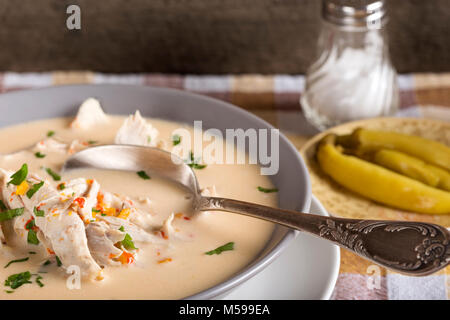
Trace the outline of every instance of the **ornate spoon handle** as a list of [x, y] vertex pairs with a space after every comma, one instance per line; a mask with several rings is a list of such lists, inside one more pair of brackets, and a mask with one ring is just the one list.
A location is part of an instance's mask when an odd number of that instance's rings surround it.
[[230, 199], [210, 197], [202, 197], [199, 202], [198, 209], [202, 211], [212, 211], [216, 210], [232, 212], [262, 219], [312, 234], [332, 242], [382, 266], [406, 274], [420, 276], [431, 274], [443, 268], [450, 263], [450, 232], [444, 227], [433, 224], [417, 222], [370, 220], [347, 219], [321, 216], [279, 209]]

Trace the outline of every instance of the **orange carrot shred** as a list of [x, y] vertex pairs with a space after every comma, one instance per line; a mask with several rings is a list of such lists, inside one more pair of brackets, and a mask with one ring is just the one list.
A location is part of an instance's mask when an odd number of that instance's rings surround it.
[[124, 251], [118, 259], [122, 264], [130, 264], [134, 263], [135, 260], [133, 254], [129, 253]]
[[165, 262], [170, 262], [173, 260], [171, 258], [168, 258], [158, 261], [158, 264], [167, 263]]

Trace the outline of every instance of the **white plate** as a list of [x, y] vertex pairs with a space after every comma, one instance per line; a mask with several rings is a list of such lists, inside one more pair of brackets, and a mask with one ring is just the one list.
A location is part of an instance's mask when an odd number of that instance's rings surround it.
[[[223, 299], [230, 300], [238, 300], [249, 299], [254, 300], [299, 299], [329, 299], [333, 291], [338, 275], [340, 263], [340, 252], [338, 247], [324, 240], [300, 232], [297, 237], [289, 245], [276, 260], [263, 271], [235, 289]], [[310, 212], [311, 213], [327, 216], [327, 212], [320, 202], [313, 195]]]

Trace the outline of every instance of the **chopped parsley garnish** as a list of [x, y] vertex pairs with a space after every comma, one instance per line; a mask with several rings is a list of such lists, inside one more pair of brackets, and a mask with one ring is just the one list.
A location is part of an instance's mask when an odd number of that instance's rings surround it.
[[52, 261], [48, 260], [43, 264], [43, 266], [47, 266], [48, 265], [52, 263], [50, 262]]
[[18, 186], [25, 180], [28, 174], [28, 167], [26, 163], [24, 164], [23, 164], [21, 168], [11, 176], [11, 180], [6, 184], [9, 186], [11, 184]]
[[34, 207], [33, 211], [35, 215], [40, 217], [44, 217], [45, 214], [44, 210], [40, 210], [36, 208], [38, 207]]
[[188, 166], [189, 166], [194, 169], [199, 169], [197, 170], [203, 169], [207, 167], [208, 166], [204, 164], [200, 164], [199, 165], [198, 160], [195, 159], [194, 156], [193, 152], [191, 151], [189, 156], [189, 160], [187, 162]]
[[147, 136], [147, 143], [150, 144], [152, 139], [152, 137], [151, 136]]
[[55, 131], [51, 130], [47, 132], [47, 137], [53, 137], [51, 136], [55, 135]]
[[23, 207], [21, 208], [12, 209], [1, 212], [0, 213], [0, 222], [12, 219], [15, 217], [22, 215], [26, 209]]
[[88, 143], [90, 145], [96, 144], [99, 142], [94, 140], [89, 140]]
[[177, 134], [174, 134], [172, 137], [172, 141], [174, 146], [175, 146], [181, 143], [181, 136]]
[[142, 179], [147, 180], [151, 179], [145, 171], [141, 171], [137, 172], [137, 175], [142, 178]]
[[58, 267], [61, 267], [62, 265], [62, 263], [58, 256], [55, 256], [56, 262]]
[[121, 226], [119, 229], [119, 231], [124, 232], [125, 232], [124, 226]]
[[31, 277], [31, 273], [28, 271], [20, 273], [14, 274], [8, 277], [5, 281], [4, 285], [11, 288], [12, 289], [16, 289], [23, 285], [29, 283], [33, 283], [30, 281]]
[[49, 168], [47, 168], [45, 169], [48, 174], [55, 180], [53, 181], [59, 181], [61, 180], [61, 176], [57, 173], [55, 172], [51, 169]]
[[35, 227], [35, 223], [34, 219], [32, 219], [25, 225], [25, 229], [28, 230], [27, 241], [28, 243], [32, 244], [37, 245], [40, 243], [37, 237], [37, 235], [35, 231], [32, 229]]
[[39, 244], [39, 240], [38, 239], [35, 231], [34, 230], [30, 230], [28, 231], [27, 242], [31, 244], [37, 245]]
[[11, 264], [15, 263], [24, 262], [29, 260], [29, 257], [24, 258], [15, 260], [13, 260], [7, 263], [4, 267], [5, 268], [9, 267]]
[[273, 189], [267, 188], [263, 188], [265, 187], [258, 186], [257, 188], [260, 192], [269, 193], [278, 192], [278, 189], [276, 188], [271, 188]]
[[94, 208], [92, 208], [92, 212], [99, 213], [102, 211]]
[[66, 188], [65, 183], [61, 183], [57, 185], [57, 189], [61, 191], [65, 189]]
[[193, 164], [189, 166], [193, 167], [192, 168], [200, 170], [201, 169], [207, 168], [205, 167], [208, 165], [200, 164]]
[[27, 194], [26, 192], [28, 198], [31, 199], [34, 194], [44, 185], [44, 181], [39, 182], [41, 183], [35, 184], [27, 191]]
[[40, 280], [44, 279], [43, 278], [42, 276], [38, 275], [35, 280], [36, 282], [39, 286], [39, 287], [43, 287], [44, 285]]
[[138, 249], [136, 248], [132, 239], [130, 235], [127, 233], [125, 236], [124, 240], [121, 241], [122, 245], [126, 248], [124, 249], [130, 250], [134, 250]]
[[234, 242], [230, 242], [217, 248], [213, 250], [204, 253], [207, 255], [221, 254], [221, 253], [225, 251], [229, 251], [234, 250]]
[[0, 202], [0, 207], [1, 211], [7, 210], [7, 208], [3, 201], [1, 199]]
[[27, 252], [30, 254], [36, 254], [36, 252], [32, 251]]
[[[40, 281], [44, 278], [41, 275], [37, 274], [32, 274], [28, 271], [25, 272], [19, 273], [11, 275], [5, 280], [4, 284], [6, 287], [10, 287], [12, 289], [16, 289], [20, 287], [25, 284], [30, 284], [33, 282], [29, 280], [31, 280], [32, 276], [36, 276], [35, 282], [37, 283], [39, 287], [43, 287], [45, 285]], [[5, 290], [5, 292], [9, 293], [13, 293], [15, 291], [11, 290]]]
[[35, 157], [40, 158], [45, 158], [46, 156], [47, 155], [40, 153], [42, 152], [37, 152], [33, 155], [35, 155]]

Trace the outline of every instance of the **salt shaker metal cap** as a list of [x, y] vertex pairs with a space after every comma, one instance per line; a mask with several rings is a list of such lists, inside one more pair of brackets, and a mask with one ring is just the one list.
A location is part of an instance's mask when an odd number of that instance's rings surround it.
[[363, 27], [371, 29], [376, 29], [382, 27], [387, 21], [387, 17], [385, 7], [384, 0], [323, 0], [322, 9], [322, 16], [324, 20], [341, 26], [356, 27]]

